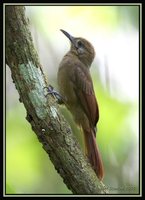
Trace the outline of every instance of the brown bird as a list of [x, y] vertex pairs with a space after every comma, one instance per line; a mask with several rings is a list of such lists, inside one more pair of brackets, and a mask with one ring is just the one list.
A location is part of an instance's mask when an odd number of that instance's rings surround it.
[[58, 72], [58, 81], [59, 91], [63, 99], [66, 106], [73, 116], [75, 121], [83, 130], [85, 142], [86, 153], [89, 160], [91, 164], [99, 179], [102, 180], [104, 175], [103, 165], [100, 153], [99, 152], [98, 146], [96, 142], [96, 125], [98, 121], [99, 117], [99, 110], [93, 87], [93, 83], [91, 78], [89, 69], [95, 56], [95, 52], [93, 47], [90, 42], [83, 38], [79, 37], [74, 37], [69, 34], [65, 31], [61, 30], [70, 41], [71, 43], [71, 47], [68, 53], [65, 55], [60, 64]]

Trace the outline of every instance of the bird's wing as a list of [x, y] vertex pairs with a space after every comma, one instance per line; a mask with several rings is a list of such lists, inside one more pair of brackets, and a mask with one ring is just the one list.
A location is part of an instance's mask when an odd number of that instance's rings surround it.
[[[91, 123], [95, 128], [97, 122], [99, 118], [99, 111], [98, 106], [94, 92], [93, 85], [90, 75], [90, 73], [88, 73], [82, 68], [78, 66], [76, 68], [75, 66], [74, 75], [71, 77], [73, 77], [74, 87], [75, 92], [83, 109]], [[76, 86], [77, 84], [77, 87], [75, 87]]]

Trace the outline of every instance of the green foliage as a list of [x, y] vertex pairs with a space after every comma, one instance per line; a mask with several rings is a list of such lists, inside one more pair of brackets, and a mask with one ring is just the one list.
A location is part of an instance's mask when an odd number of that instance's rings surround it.
[[6, 194], [16, 194], [15, 189], [11, 186], [13, 185], [6, 184]]

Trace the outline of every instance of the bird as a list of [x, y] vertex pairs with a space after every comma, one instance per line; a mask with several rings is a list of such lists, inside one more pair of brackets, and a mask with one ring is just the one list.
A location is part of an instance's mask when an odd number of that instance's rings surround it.
[[103, 163], [97, 142], [96, 141], [96, 130], [97, 130], [96, 126], [99, 119], [99, 109], [97, 99], [96, 99], [92, 80], [90, 72], [90, 68], [95, 56], [95, 51], [93, 45], [89, 41], [84, 38], [80, 37], [74, 37], [63, 29], [59, 29], [70, 41], [70, 48], [68, 52], [64, 56], [61, 62], [60, 62], [57, 74], [57, 79], [59, 91], [60, 94], [63, 98], [63, 102], [72, 115], [77, 125], [82, 129], [84, 137], [85, 149], [85, 153], [89, 161], [97, 176], [100, 181], [104, 178], [104, 168]]

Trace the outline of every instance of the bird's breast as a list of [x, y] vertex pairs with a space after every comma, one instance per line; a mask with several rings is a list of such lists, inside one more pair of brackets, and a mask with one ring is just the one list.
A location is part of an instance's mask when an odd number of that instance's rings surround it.
[[71, 82], [74, 71], [74, 62], [67, 58], [68, 59], [63, 59], [61, 63], [60, 64], [57, 76], [59, 91], [62, 96], [66, 99], [68, 104], [73, 103], [75, 103], [76, 99], [76, 95], [75, 95], [73, 82], [72, 81]]

